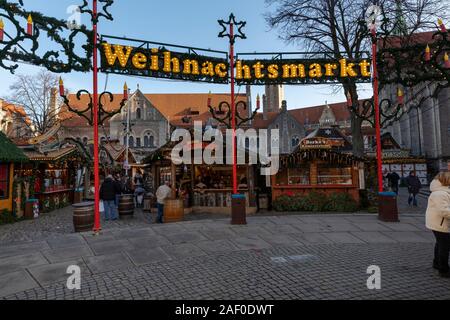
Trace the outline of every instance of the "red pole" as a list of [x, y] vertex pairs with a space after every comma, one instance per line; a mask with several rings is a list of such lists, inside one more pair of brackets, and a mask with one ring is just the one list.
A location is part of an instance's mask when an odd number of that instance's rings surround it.
[[97, 44], [97, 0], [93, 0], [93, 37], [94, 35], [93, 44], [93, 107], [94, 129], [94, 175], [95, 197], [95, 211], [94, 232], [97, 233], [101, 230], [99, 204], [100, 200], [99, 191], [100, 187], [99, 178], [99, 155], [98, 144], [99, 140], [98, 115], [98, 85]]
[[377, 68], [377, 48], [376, 27], [374, 26], [372, 30], [373, 41], [372, 48], [372, 57], [373, 79], [374, 98], [375, 116], [376, 135], [377, 147], [377, 162], [378, 182], [378, 186], [379, 192], [384, 192], [383, 184], [382, 161], [381, 131], [380, 118], [379, 93], [378, 75]]
[[234, 26], [232, 22], [230, 25], [230, 38], [232, 39], [230, 43], [230, 70], [231, 76], [230, 74], [231, 80], [231, 100], [232, 124], [231, 122], [232, 128], [232, 138], [233, 160], [233, 194], [238, 194], [237, 171], [237, 156], [236, 133], [236, 115], [235, 92], [235, 86], [234, 63]]

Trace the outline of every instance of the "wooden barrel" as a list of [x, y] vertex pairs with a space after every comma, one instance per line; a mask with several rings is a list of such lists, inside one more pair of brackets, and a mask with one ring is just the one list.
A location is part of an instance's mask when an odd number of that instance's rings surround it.
[[133, 217], [134, 213], [134, 196], [132, 195], [121, 195], [119, 201], [119, 210], [118, 208], [120, 218], [129, 218]]
[[94, 226], [94, 202], [82, 202], [84, 203], [73, 204], [73, 221], [75, 232], [85, 232], [92, 231]]
[[164, 223], [179, 222], [184, 220], [184, 201], [179, 199], [175, 199], [177, 200], [165, 200], [164, 209], [164, 215], [163, 219]]

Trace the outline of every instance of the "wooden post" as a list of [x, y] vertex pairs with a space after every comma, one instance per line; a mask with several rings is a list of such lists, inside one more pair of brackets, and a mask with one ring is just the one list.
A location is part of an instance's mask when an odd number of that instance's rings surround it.
[[176, 167], [174, 163], [172, 161], [171, 165], [171, 169], [172, 185], [172, 198], [175, 199], [176, 197]]

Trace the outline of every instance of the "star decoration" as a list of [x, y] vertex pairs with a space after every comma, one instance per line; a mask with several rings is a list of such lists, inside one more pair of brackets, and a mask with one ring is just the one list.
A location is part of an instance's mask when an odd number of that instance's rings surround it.
[[[246, 25], [247, 22], [243, 21], [237, 22], [235, 17], [234, 14], [231, 14], [228, 21], [220, 20], [218, 20], [218, 22], [221, 26], [224, 29], [219, 33], [218, 37], [223, 38], [223, 37], [227, 37], [230, 39], [230, 43], [234, 45], [236, 38], [246, 39], [247, 38], [245, 34], [244, 34], [242, 30]], [[237, 27], [237, 31], [232, 36], [229, 32], [229, 28], [227, 28], [231, 25]]]

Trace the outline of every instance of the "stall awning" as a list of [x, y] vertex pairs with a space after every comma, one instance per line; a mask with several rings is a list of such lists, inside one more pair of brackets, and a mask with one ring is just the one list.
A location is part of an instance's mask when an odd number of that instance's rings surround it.
[[3, 132], [0, 132], [0, 162], [18, 163], [22, 162], [26, 162], [29, 160], [22, 150], [17, 147]]

